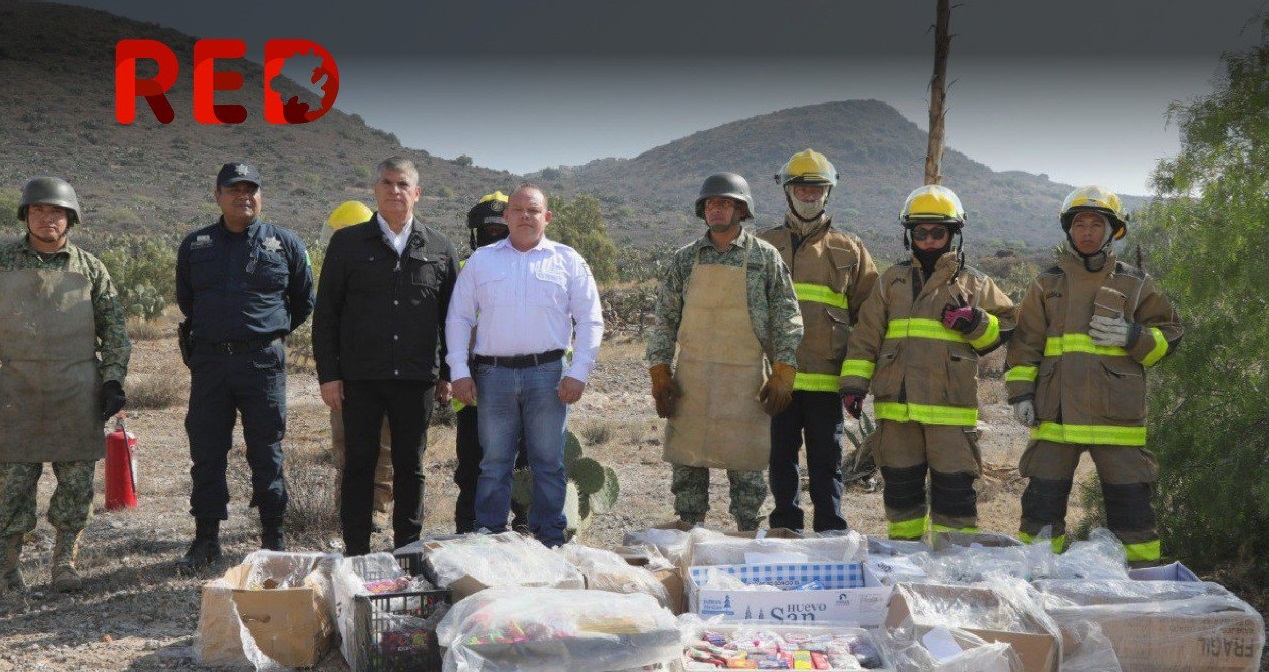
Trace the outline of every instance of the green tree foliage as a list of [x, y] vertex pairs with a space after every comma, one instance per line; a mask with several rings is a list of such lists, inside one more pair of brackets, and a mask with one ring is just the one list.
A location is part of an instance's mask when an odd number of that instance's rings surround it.
[[119, 291], [126, 315], [147, 321], [162, 315], [166, 306], [175, 300], [175, 278], [176, 256], [175, 246], [172, 242], [158, 238], [129, 235], [112, 236], [104, 245], [100, 258], [106, 266], [115, 285]]
[[1150, 441], [1161, 462], [1157, 504], [1165, 551], [1204, 571], [1217, 566], [1232, 570], [1229, 582], [1258, 587], [1269, 582], [1269, 453], [1269, 388], [1264, 354], [1269, 352], [1269, 277], [1263, 264], [1269, 199], [1269, 47], [1269, 19], [1265, 19], [1259, 47], [1223, 57], [1225, 72], [1214, 93], [1171, 111], [1184, 139], [1178, 157], [1160, 162], [1153, 179], [1158, 196], [1144, 212], [1147, 259], [1180, 312], [1186, 330], [1182, 346], [1152, 372]]
[[615, 264], [616, 248], [609, 235], [598, 199], [590, 194], [582, 194], [570, 201], [559, 197], [552, 198], [549, 205], [554, 217], [547, 232], [550, 238], [573, 248], [586, 259], [590, 266], [597, 282], [612, 282], [618, 277]]

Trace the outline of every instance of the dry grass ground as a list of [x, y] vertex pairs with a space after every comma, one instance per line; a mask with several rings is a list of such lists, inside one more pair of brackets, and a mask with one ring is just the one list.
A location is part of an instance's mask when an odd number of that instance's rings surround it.
[[[70, 597], [49, 591], [49, 574], [53, 532], [43, 517], [55, 481], [49, 472], [40, 481], [40, 522], [23, 555], [23, 569], [33, 590], [22, 598], [0, 598], [0, 670], [129, 670], [196, 669], [190, 648], [197, 625], [200, 586], [258, 547], [258, 519], [247, 507], [248, 487], [240, 433], [232, 459], [230, 520], [223, 526], [226, 560], [196, 576], [178, 576], [173, 563], [186, 549], [194, 528], [188, 512], [189, 462], [183, 422], [188, 375], [179, 360], [173, 337], [136, 341], [130, 386], [151, 386], [140, 381], [175, 379], [181, 386], [177, 403], [132, 411], [127, 424], [139, 437], [140, 507], [111, 513], [103, 510], [103, 477], [99, 471], [96, 515], [86, 533], [81, 560], [86, 590]], [[614, 512], [597, 518], [583, 536], [585, 543], [606, 548], [619, 543], [623, 532], [674, 518], [669, 495], [669, 468], [661, 459], [661, 423], [652, 412], [640, 341], [620, 335], [605, 346], [585, 397], [571, 410], [570, 423], [587, 444], [586, 453], [617, 469], [623, 491]], [[339, 551], [340, 539], [334, 511], [334, 470], [330, 463], [328, 413], [320, 401], [312, 373], [292, 372], [289, 381], [288, 433], [285, 442], [291, 498], [289, 543], [296, 550]], [[979, 484], [982, 528], [1011, 533], [1017, 526], [1019, 498], [1024, 485], [1013, 468], [1025, 442], [1025, 432], [1013, 423], [998, 379], [982, 382], [983, 455], [986, 474]], [[426, 458], [426, 532], [451, 532], [455, 489], [451, 479], [455, 464], [453, 427], [432, 427]], [[851, 524], [866, 534], [884, 534], [881, 494], [851, 487], [845, 497], [843, 509]], [[728, 529], [726, 481], [719, 472], [710, 486], [713, 505], [706, 524]], [[316, 670], [346, 670], [340, 655], [330, 655]], [[382, 533], [374, 538], [375, 548], [388, 550], [391, 537]], [[1074, 506], [1071, 521], [1082, 513]]]

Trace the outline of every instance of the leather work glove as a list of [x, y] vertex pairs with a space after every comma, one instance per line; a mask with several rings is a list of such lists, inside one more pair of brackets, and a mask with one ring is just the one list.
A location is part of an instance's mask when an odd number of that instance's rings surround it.
[[954, 330], [966, 335], [970, 334], [976, 329], [984, 318], [983, 311], [979, 308], [969, 305], [963, 296], [958, 295], [956, 304], [950, 302], [942, 309], [941, 322], [946, 328]]
[[842, 394], [842, 403], [844, 411], [852, 418], [859, 419], [862, 414], [862, 405], [867, 393], [865, 391], [853, 390], [845, 390]]
[[666, 364], [659, 364], [650, 368], [649, 372], [652, 384], [652, 394], [654, 398], [658, 417], [669, 418], [674, 415], [676, 402], [681, 393], [677, 385], [673, 380], [670, 366]]
[[1028, 427], [1034, 427], [1036, 424], [1034, 405], [1032, 399], [1024, 399], [1013, 404], [1012, 407], [1015, 419], [1021, 424]]
[[1089, 334], [1094, 344], [1104, 346], [1131, 347], [1140, 338], [1141, 328], [1138, 323], [1126, 321], [1123, 317], [1108, 317], [1100, 315], [1094, 315], [1090, 323]]
[[118, 381], [111, 380], [103, 383], [100, 392], [100, 396], [103, 409], [102, 421], [107, 420], [121, 411], [126, 403], [126, 396], [122, 387]]
[[796, 369], [792, 366], [782, 362], [775, 362], [770, 376], [759, 392], [759, 398], [767, 415], [774, 416], [783, 411], [791, 402]]

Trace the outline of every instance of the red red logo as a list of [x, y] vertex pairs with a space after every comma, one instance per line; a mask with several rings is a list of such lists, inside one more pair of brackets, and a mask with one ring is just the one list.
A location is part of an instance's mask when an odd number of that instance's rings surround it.
[[[338, 69], [333, 57], [320, 45], [304, 39], [275, 39], [265, 43], [263, 114], [267, 122], [275, 124], [301, 124], [316, 120], [332, 108], [339, 89]], [[163, 43], [148, 39], [134, 39], [117, 42], [115, 62], [115, 115], [120, 124], [132, 124], [137, 117], [137, 98], [143, 98], [159, 122], [168, 125], [175, 119], [175, 111], [166, 95], [177, 80], [179, 64], [175, 53]], [[243, 105], [215, 103], [215, 92], [242, 89], [244, 79], [240, 73], [216, 70], [216, 61], [242, 58], [246, 53], [246, 43], [237, 39], [201, 39], [194, 46], [193, 113], [195, 120], [202, 124], [239, 124], [247, 119], [248, 109]], [[285, 101], [272, 85], [290, 57], [310, 55], [321, 59], [321, 64], [312, 71], [311, 83], [319, 84], [323, 94], [320, 107], [314, 110], [294, 96]], [[152, 61], [158, 66], [153, 78], [137, 79], [137, 62], [140, 58]]]

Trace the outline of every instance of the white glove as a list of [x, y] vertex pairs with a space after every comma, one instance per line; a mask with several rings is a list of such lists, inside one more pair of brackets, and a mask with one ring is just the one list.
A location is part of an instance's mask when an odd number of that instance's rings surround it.
[[1106, 317], [1095, 314], [1090, 321], [1089, 334], [1094, 344], [1101, 346], [1108, 346], [1127, 347], [1133, 339], [1135, 325], [1131, 324], [1121, 317]]
[[1013, 404], [1012, 407], [1014, 416], [1017, 421], [1024, 426], [1031, 427], [1035, 426], [1035, 412], [1032, 400], [1026, 399]]

